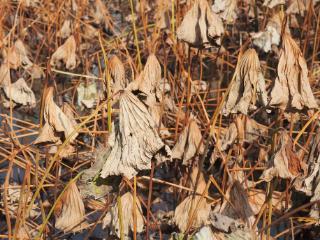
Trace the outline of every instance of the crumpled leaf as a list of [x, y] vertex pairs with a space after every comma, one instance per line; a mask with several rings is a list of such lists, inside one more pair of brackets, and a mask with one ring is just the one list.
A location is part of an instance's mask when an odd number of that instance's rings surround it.
[[[118, 200], [116, 204], [111, 207], [111, 211], [107, 213], [103, 220], [103, 229], [107, 226], [111, 226], [111, 233], [115, 235], [120, 238], [120, 227], [119, 212], [121, 212], [122, 220], [122, 228], [125, 239], [129, 239], [129, 232], [134, 230], [134, 223], [133, 212], [135, 208], [136, 216], [136, 229], [138, 233], [143, 232], [144, 223], [143, 214], [140, 202], [138, 198], [136, 198], [136, 205], [134, 208], [133, 197], [132, 192], [128, 192], [119, 197], [120, 201]], [[121, 205], [121, 211], [119, 211], [119, 205]]]
[[9, 65], [7, 63], [3, 63], [0, 68], [0, 87], [2, 87], [9, 86], [11, 82], [10, 71]]
[[283, 5], [285, 4], [285, 0], [264, 0], [263, 5], [264, 6], [268, 7], [269, 8], [274, 8], [274, 7], [279, 5]]
[[128, 79], [126, 78], [124, 65], [123, 64], [121, 61], [117, 56], [113, 56], [109, 61], [109, 66], [110, 76], [112, 81], [112, 85], [111, 87], [114, 94], [120, 90], [121, 90], [125, 89], [128, 84]]
[[[61, 139], [58, 133], [63, 133], [64, 138], [68, 138], [71, 133], [75, 130], [75, 126], [72, 120], [67, 117], [63, 112], [56, 104], [53, 99], [53, 91], [54, 91], [53, 87], [49, 87], [47, 90], [46, 96], [44, 100], [44, 117], [45, 123], [41, 130], [39, 135], [35, 141], [34, 144], [44, 143], [48, 142], [52, 142], [57, 144], [61, 144]], [[78, 134], [76, 133], [71, 137], [70, 142], [74, 141]]]
[[60, 68], [61, 67], [61, 63], [62, 61], [65, 65], [66, 69], [73, 70], [76, 66], [76, 44], [74, 36], [72, 34], [64, 43], [64, 44], [59, 47], [53, 54], [51, 58], [50, 63], [51, 66]]
[[[272, 15], [272, 16], [268, 21], [264, 31], [261, 31], [257, 33], [253, 33], [251, 34], [253, 39], [253, 44], [263, 50], [264, 52], [268, 52], [272, 50], [272, 45], [278, 46], [280, 43], [282, 28], [283, 23], [284, 19], [284, 15], [282, 11], [279, 11]], [[289, 33], [290, 33], [289, 27], [287, 23], [284, 30], [285, 31]]]
[[23, 78], [20, 78], [15, 82], [11, 84], [7, 85], [3, 87], [4, 94], [6, 98], [4, 104], [5, 107], [8, 108], [10, 107], [10, 100], [11, 98], [13, 102], [13, 106], [20, 105], [24, 106], [35, 107], [36, 103], [36, 99], [34, 94], [32, 90], [29, 87]]
[[102, 25], [106, 28], [104, 29], [110, 29], [108, 28], [112, 27], [110, 15], [108, 9], [105, 4], [105, 3], [100, 0], [95, 0], [94, 7], [94, 11], [92, 14], [93, 17], [95, 21], [95, 24]]
[[86, 82], [81, 82], [77, 88], [77, 105], [80, 106], [84, 106], [89, 109], [93, 108], [96, 104], [99, 98], [99, 93], [97, 87], [97, 85], [95, 81], [91, 81], [93, 82], [84, 83]]
[[155, 18], [156, 26], [157, 28], [162, 29], [169, 29], [170, 27], [170, 14], [171, 4], [169, 1], [157, 0], [156, 2], [157, 8], [154, 18]]
[[29, 52], [22, 41], [19, 39], [15, 42], [14, 47], [14, 51], [16, 51], [16, 53], [19, 59], [20, 64], [18, 65], [23, 65], [22, 66], [27, 69], [32, 67], [33, 63], [32, 62], [29, 58], [29, 56], [28, 58]]
[[206, 224], [208, 219], [211, 208], [211, 205], [208, 203], [206, 198], [201, 198], [201, 196], [206, 189], [206, 183], [202, 171], [199, 175], [198, 183], [197, 181], [197, 177], [199, 169], [196, 167], [194, 167], [191, 174], [190, 181], [187, 186], [194, 189], [197, 182], [196, 191], [196, 195], [192, 194], [192, 193], [188, 196], [176, 207], [173, 220], [178, 227], [181, 232], [185, 232], [187, 229], [189, 221], [192, 215], [194, 215], [193, 221], [192, 221], [190, 230], [196, 228], [200, 227]]
[[241, 57], [237, 66], [235, 74], [235, 78], [232, 86], [228, 95], [222, 111], [225, 116], [227, 116], [231, 113], [241, 113], [247, 115], [249, 110], [254, 109], [256, 104], [257, 100], [264, 106], [268, 105], [267, 104], [267, 96], [265, 88], [265, 80], [261, 70], [259, 59], [257, 54], [254, 49], [248, 49]]
[[177, 142], [174, 147], [172, 151], [172, 158], [175, 159], [179, 159], [183, 160], [183, 165], [189, 165], [193, 162], [191, 160], [195, 157], [197, 153], [202, 154], [204, 150], [204, 147], [202, 141], [202, 136], [201, 131], [198, 126], [195, 119], [190, 119], [188, 123], [180, 135]]
[[[143, 93], [138, 95], [145, 99], [143, 101], [147, 106], [149, 112], [153, 119], [155, 123], [157, 128], [163, 129], [164, 125], [161, 120], [161, 115], [162, 97], [163, 89], [162, 91], [163, 84], [161, 87], [161, 67], [159, 62], [154, 54], [151, 54], [148, 58], [145, 66], [142, 73], [138, 77], [135, 81], [131, 82], [128, 87], [131, 91], [136, 91], [138, 90]], [[161, 136], [167, 136], [171, 134], [166, 130], [160, 130]]]
[[277, 107], [284, 110], [287, 109], [301, 110], [305, 107], [309, 109], [314, 109], [319, 107], [314, 96], [311, 89], [308, 76], [308, 71], [306, 61], [303, 56], [296, 42], [292, 38], [289, 34], [285, 33], [282, 40], [282, 47], [280, 53], [280, 57], [277, 70], [278, 76], [275, 80], [273, 88], [271, 94], [270, 106]]
[[181, 24], [177, 30], [177, 35], [178, 39], [182, 40], [195, 47], [211, 44], [215, 39], [217, 44], [220, 44], [220, 37], [224, 34], [224, 29], [222, 21], [219, 16], [212, 11], [207, 1], [208, 0], [196, 0], [190, 10], [186, 14], [183, 19]]
[[65, 191], [62, 196], [58, 201], [54, 210], [56, 219], [55, 223], [55, 227], [60, 230], [66, 232], [75, 232], [79, 231], [83, 229], [88, 225], [85, 219], [85, 207], [78, 189], [75, 182], [71, 182], [67, 189]]
[[[24, 190], [25, 192], [22, 192], [22, 186], [17, 184], [18, 183], [12, 182], [14, 183], [9, 184], [7, 190], [7, 205], [9, 212], [10, 218], [15, 219], [18, 213], [18, 211], [22, 211], [19, 207], [20, 198], [21, 200], [21, 204], [30, 204], [30, 203], [32, 196], [26, 187]], [[36, 203], [34, 203], [32, 207], [30, 212], [26, 213], [26, 217], [30, 217], [32, 219], [39, 217], [41, 213], [40, 209]], [[1, 208], [0, 212], [5, 215], [6, 214], [4, 210], [5, 205], [4, 204], [4, 185], [1, 185], [0, 196], [1, 194], [0, 200], [0, 204]], [[22, 194], [23, 193], [23, 196], [21, 196]]]
[[217, 13], [227, 24], [233, 24], [237, 17], [237, 1], [235, 0], [215, 0], [214, 2], [214, 6], [213, 4], [212, 7], [213, 12]]
[[245, 116], [237, 116], [237, 117], [234, 122], [232, 122], [227, 130], [223, 135], [220, 141], [221, 141], [221, 150], [223, 151], [227, 150], [229, 146], [230, 146], [238, 139], [240, 143], [245, 142], [251, 143], [258, 139], [259, 137], [264, 135], [268, 131], [268, 127], [267, 127], [256, 122], [256, 121]]
[[66, 19], [63, 23], [63, 24], [60, 30], [57, 32], [57, 36], [63, 38], [63, 39], [67, 38], [72, 34], [72, 30], [71, 25], [72, 27], [72, 21], [70, 19]]
[[254, 213], [252, 207], [249, 202], [248, 194], [239, 181], [235, 180], [231, 185], [228, 190], [226, 194], [228, 201], [226, 200], [223, 202], [219, 212], [224, 215], [236, 220], [240, 220], [244, 222], [249, 224], [249, 226], [252, 226], [254, 222], [255, 218]]
[[112, 148], [110, 155], [106, 159], [105, 164], [101, 172], [101, 177], [105, 178], [111, 175], [123, 175], [130, 179], [137, 174], [138, 170], [151, 169], [151, 159], [157, 155], [164, 156], [167, 160], [171, 159], [171, 151], [168, 146], [165, 145], [160, 138], [155, 128], [155, 123], [153, 120], [144, 104], [135, 96], [129, 91], [125, 90], [120, 97], [120, 105], [119, 122], [111, 134], [109, 141], [109, 144]]
[[293, 150], [293, 145], [292, 141], [290, 137], [285, 130], [280, 132], [280, 141], [279, 146], [275, 153], [270, 160], [268, 168], [265, 170], [260, 178], [266, 181], [271, 181], [275, 177], [280, 177], [280, 178], [293, 180], [299, 175], [301, 174], [301, 164], [299, 158]]

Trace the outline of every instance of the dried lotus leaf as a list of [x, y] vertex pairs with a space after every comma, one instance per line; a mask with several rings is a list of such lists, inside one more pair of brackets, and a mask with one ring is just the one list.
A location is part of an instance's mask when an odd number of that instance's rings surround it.
[[82, 201], [80, 193], [75, 182], [72, 182], [64, 192], [56, 205], [55, 210], [56, 221], [55, 222], [55, 227], [60, 230], [66, 232], [75, 232], [79, 231], [83, 229], [87, 226], [87, 222], [85, 220], [85, 209], [83, 201]]
[[95, 10], [92, 14], [96, 24], [102, 24], [107, 29], [110, 27], [112, 27], [111, 21], [108, 9], [105, 4], [105, 3], [100, 0], [95, 0], [95, 5], [94, 3], [95, 9]]
[[221, 142], [221, 150], [224, 151], [228, 149], [238, 138], [240, 142], [241, 141], [244, 141], [250, 143], [254, 142], [256, 140], [261, 136], [262, 136], [267, 133], [268, 129], [269, 128], [265, 126], [258, 123], [254, 120], [249, 118], [250, 117], [244, 117], [238, 116], [236, 120], [232, 123], [231, 123], [226, 132], [222, 135]]
[[280, 144], [278, 148], [275, 153], [270, 160], [268, 168], [264, 171], [260, 179], [267, 181], [271, 181], [275, 177], [280, 177], [280, 178], [293, 180], [294, 179], [301, 174], [301, 165], [300, 160], [296, 154], [293, 150], [293, 145], [292, 141], [290, 137], [285, 130], [280, 133]]
[[280, 57], [278, 65], [278, 76], [275, 80], [273, 88], [271, 94], [270, 106], [277, 107], [284, 110], [288, 109], [301, 110], [305, 107], [309, 109], [314, 109], [319, 107], [314, 96], [311, 89], [308, 76], [308, 71], [306, 61], [303, 56], [302, 53], [297, 44], [288, 33], [283, 33], [282, 47], [280, 53]]
[[3, 63], [0, 68], [0, 87], [9, 86], [11, 82], [10, 71], [9, 65], [7, 63]]
[[50, 65], [56, 67], [61, 67], [61, 63], [62, 61], [65, 65], [66, 69], [73, 70], [76, 66], [76, 42], [74, 36], [70, 36], [64, 43], [64, 44], [59, 47], [53, 54], [50, 61]]
[[196, 195], [192, 194], [188, 196], [176, 207], [173, 220], [178, 227], [181, 232], [187, 231], [189, 220], [192, 214], [194, 217], [191, 224], [191, 229], [197, 228], [202, 226], [206, 224], [211, 210], [211, 205], [208, 203], [206, 198], [200, 197], [206, 190], [206, 182], [201, 171], [197, 182], [197, 178], [199, 169], [196, 167], [194, 167], [187, 185], [195, 190], [197, 194]]
[[216, 13], [228, 24], [233, 24], [237, 17], [237, 1], [235, 0], [215, 0], [214, 3], [213, 7], [212, 5], [212, 10]]
[[61, 28], [57, 33], [57, 36], [62, 38], [64, 38], [62, 39], [67, 38], [72, 34], [72, 30], [71, 25], [72, 27], [72, 21], [70, 19], [66, 19], [63, 23], [62, 27]]
[[142, 214], [142, 210], [140, 202], [138, 198], [136, 198], [136, 205], [134, 208], [133, 196], [129, 191], [121, 196], [117, 203], [111, 207], [111, 211], [107, 213], [103, 220], [103, 229], [107, 226], [111, 226], [111, 233], [114, 234], [120, 238], [120, 228], [119, 209], [119, 205], [121, 205], [122, 225], [122, 230], [126, 239], [129, 237], [130, 229], [133, 233], [134, 227], [134, 223], [133, 212], [135, 209], [136, 219], [136, 231], [139, 233], [143, 231], [144, 223], [143, 215]]
[[[129, 91], [125, 90], [120, 97], [120, 101], [119, 124], [117, 124], [109, 139], [109, 143], [112, 148], [111, 152], [107, 157], [103, 168], [101, 172], [101, 177], [105, 178], [111, 175], [123, 175], [130, 179], [137, 174], [138, 170], [151, 169], [151, 159], [157, 154], [163, 155], [167, 159], [171, 159], [171, 153], [167, 146], [161, 140], [155, 128], [155, 123], [144, 104], [135, 96]], [[162, 151], [163, 148], [166, 152]]]
[[285, 4], [285, 0], [264, 0], [263, 5], [264, 6], [268, 7], [269, 8], [274, 8], [274, 7], [279, 5], [283, 5]]
[[155, 18], [156, 26], [157, 28], [162, 29], [169, 29], [170, 27], [170, 17], [169, 13], [170, 9], [170, 2], [168, 1], [157, 0], [156, 2], [157, 4], [157, 10], [154, 17]]
[[[44, 116], [45, 124], [41, 130], [39, 135], [35, 141], [35, 144], [47, 142], [61, 143], [61, 140], [57, 133], [63, 133], [66, 140], [75, 129], [74, 122], [66, 116], [63, 112], [56, 104], [53, 99], [53, 87], [49, 87], [47, 90], [46, 96], [44, 100]], [[70, 142], [74, 141], [78, 134], [76, 133], [71, 136]]]
[[19, 39], [15, 42], [14, 46], [15, 50], [17, 53], [20, 60], [21, 64], [24, 68], [31, 68], [33, 64], [29, 58], [29, 56], [28, 58], [29, 52], [22, 41]]
[[208, 44], [214, 40], [222, 36], [224, 32], [224, 29], [222, 21], [219, 16], [212, 11], [207, 1], [208, 0], [196, 0], [190, 10], [186, 14], [183, 19], [181, 24], [177, 30], [177, 35], [178, 39], [182, 40], [193, 46], [202, 46]]
[[109, 64], [109, 69], [110, 75], [112, 82], [112, 89], [114, 93], [119, 92], [117, 91], [121, 90], [125, 89], [128, 84], [128, 80], [126, 79], [125, 70], [124, 66], [120, 59], [116, 56], [114, 56], [110, 59]]
[[10, 106], [10, 100], [11, 98], [15, 106], [17, 104], [24, 106], [35, 107], [36, 103], [36, 99], [34, 94], [30, 87], [27, 84], [23, 78], [20, 78], [15, 82], [9, 85], [4, 86], [3, 89], [6, 98], [7, 98], [4, 104], [5, 107], [9, 108]]
[[224, 200], [219, 212], [224, 215], [236, 220], [241, 220], [245, 223], [248, 223], [251, 227], [253, 224], [255, 219], [254, 212], [251, 205], [250, 206], [249, 197], [246, 191], [243, 187], [240, 182], [236, 180], [232, 184], [228, 190], [226, 196], [228, 200]]
[[[284, 20], [284, 15], [282, 11], [274, 13], [271, 18], [268, 21], [264, 31], [252, 34], [253, 42], [253, 44], [261, 49], [265, 52], [268, 52], [272, 50], [273, 45], [277, 46], [280, 44], [281, 36]], [[288, 23], [287, 23], [284, 30], [289, 33], [290, 33], [290, 31]]]
[[254, 49], [248, 49], [241, 57], [237, 66], [234, 78], [235, 78], [228, 95], [223, 109], [223, 113], [226, 117], [231, 113], [241, 113], [247, 115], [249, 110], [254, 108], [258, 99], [262, 106], [267, 106], [267, 96], [265, 88], [265, 80], [261, 70], [261, 68], [258, 56]]
[[201, 131], [198, 126], [198, 125], [194, 119], [191, 119], [180, 135], [177, 142], [174, 147], [172, 151], [172, 158], [175, 159], [179, 159], [183, 160], [183, 165], [189, 165], [193, 162], [190, 161], [196, 156], [197, 153], [203, 154], [204, 148], [202, 141], [202, 136]]

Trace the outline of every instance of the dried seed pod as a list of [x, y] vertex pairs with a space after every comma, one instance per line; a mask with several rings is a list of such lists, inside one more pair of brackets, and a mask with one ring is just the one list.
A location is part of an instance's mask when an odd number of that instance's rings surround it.
[[255, 108], [256, 103], [258, 99], [262, 106], [267, 106], [267, 96], [265, 88], [265, 80], [261, 70], [259, 59], [257, 54], [254, 49], [248, 49], [241, 57], [237, 66], [235, 73], [235, 78], [232, 86], [226, 100], [223, 110], [223, 114], [227, 116], [231, 113], [241, 113], [247, 115], [249, 110]]
[[[183, 19], [181, 24], [177, 30], [177, 35], [178, 39], [182, 40], [193, 46], [200, 47], [212, 43], [213, 40], [216, 40], [222, 36], [224, 32], [224, 29], [222, 21], [219, 16], [212, 11], [207, 1], [208, 0], [196, 0], [190, 10], [186, 14]], [[219, 40], [215, 42], [219, 44]]]
[[111, 86], [114, 93], [119, 92], [117, 91], [121, 90], [125, 89], [128, 84], [128, 80], [126, 79], [125, 70], [124, 66], [120, 59], [116, 56], [113, 56], [109, 61], [109, 67], [110, 75], [112, 82], [112, 86]]
[[174, 147], [172, 151], [172, 158], [175, 159], [182, 159], [183, 161], [183, 165], [189, 165], [193, 162], [190, 161], [196, 156], [197, 153], [203, 154], [204, 148], [202, 141], [202, 136], [201, 131], [198, 126], [195, 119], [190, 119], [187, 125], [182, 132], [179, 137], [177, 142]]
[[[122, 216], [122, 228], [124, 236], [127, 239], [129, 236], [130, 230], [133, 231], [134, 229], [134, 221], [133, 212], [135, 209], [136, 219], [136, 229], [138, 233], [142, 232], [144, 225], [143, 214], [140, 202], [138, 198], [136, 198], [136, 206], [134, 206], [133, 200], [133, 196], [129, 191], [121, 196], [119, 201], [114, 205], [112, 206], [111, 211], [107, 213], [103, 220], [103, 229], [107, 226], [111, 226], [111, 233], [117, 235], [120, 239], [120, 226], [119, 211]], [[121, 205], [121, 212], [119, 209], [119, 205]]]
[[10, 107], [10, 99], [12, 99], [13, 103], [14, 106], [19, 105], [33, 107], [35, 107], [36, 103], [36, 99], [34, 94], [32, 90], [29, 87], [23, 78], [20, 78], [15, 82], [11, 84], [3, 86], [4, 96], [5, 94], [5, 99], [4, 106], [8, 108]]
[[[47, 90], [46, 96], [44, 100], [44, 116], [45, 124], [41, 130], [39, 135], [34, 143], [36, 144], [48, 142], [52, 142], [57, 144], [62, 143], [58, 133], [63, 133], [65, 138], [68, 138], [71, 133], [75, 130], [75, 126], [72, 120], [67, 117], [63, 112], [56, 104], [53, 99], [53, 91], [54, 91], [53, 87], [49, 87]], [[78, 134], [76, 132], [71, 138], [70, 142], [74, 141]]]
[[109, 140], [109, 144], [112, 148], [111, 153], [107, 156], [106, 161], [101, 172], [101, 177], [105, 178], [111, 175], [121, 175], [125, 176], [129, 179], [136, 175], [139, 170], [147, 169], [151, 169], [151, 160], [157, 153], [171, 160], [171, 152], [168, 146], [165, 145], [160, 138], [155, 128], [155, 124], [147, 109], [143, 103], [129, 91], [125, 90], [120, 97], [120, 103], [119, 124], [116, 125]]
[[271, 92], [271, 97], [270, 106], [276, 107], [285, 110], [302, 110], [304, 107], [308, 109], [314, 109], [319, 107], [314, 96], [311, 89], [308, 76], [308, 71], [306, 61], [303, 56], [297, 44], [288, 33], [284, 33], [282, 40], [282, 45], [280, 53], [280, 57], [278, 65], [278, 76], [275, 80], [273, 88]]
[[[197, 195], [192, 194], [188, 196], [176, 207], [173, 220], [178, 227], [181, 232], [184, 232], [188, 230], [188, 224], [192, 225], [191, 226], [190, 230], [196, 228], [200, 227], [206, 224], [211, 210], [211, 207], [206, 198], [201, 198], [201, 196], [206, 190], [206, 182], [201, 171], [197, 183], [197, 187], [196, 189]], [[195, 187], [197, 177], [199, 169], [196, 167], [194, 167], [191, 174], [191, 179], [189, 183], [188, 182], [189, 187]], [[191, 223], [189, 223], [190, 219], [193, 214], [193, 219]]]
[[215, 0], [214, 3], [213, 7], [212, 5], [212, 10], [216, 13], [228, 24], [233, 24], [237, 17], [237, 1], [235, 0]]
[[56, 205], [55, 210], [55, 215], [56, 219], [55, 226], [56, 228], [65, 232], [75, 232], [79, 231], [83, 229], [88, 225], [84, 218], [85, 214], [85, 208], [78, 189], [76, 183], [72, 182], [65, 191], [60, 199]]
[[271, 181], [275, 177], [279, 177], [284, 179], [288, 179], [292, 180], [301, 174], [301, 164], [300, 160], [293, 150], [293, 145], [290, 137], [284, 129], [280, 134], [280, 144], [274, 155], [270, 160], [268, 168], [264, 171], [261, 177], [263, 179], [266, 181]]
[[66, 68], [70, 70], [74, 69], [76, 66], [76, 44], [74, 36], [70, 36], [64, 43], [64, 44], [59, 47], [54, 53], [51, 58], [50, 63], [51, 66], [57, 67], [61, 67], [61, 62], [63, 62], [64, 63]]

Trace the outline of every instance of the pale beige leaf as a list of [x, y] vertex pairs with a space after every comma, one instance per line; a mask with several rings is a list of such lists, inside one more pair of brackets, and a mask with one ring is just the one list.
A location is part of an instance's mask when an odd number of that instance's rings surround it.
[[197, 228], [202, 226], [206, 224], [210, 213], [211, 207], [206, 198], [201, 198], [201, 196], [204, 192], [206, 195], [206, 182], [201, 171], [198, 175], [199, 170], [197, 167], [193, 167], [190, 177], [186, 185], [190, 188], [195, 190], [197, 194], [195, 195], [191, 193], [176, 207], [173, 220], [178, 227], [181, 232], [185, 232], [187, 229], [189, 220], [191, 215], [195, 215], [191, 224], [191, 229]]
[[267, 96], [265, 88], [265, 80], [263, 76], [258, 56], [254, 49], [248, 49], [241, 57], [237, 66], [235, 74], [235, 78], [228, 95], [223, 109], [222, 111], [225, 116], [227, 116], [231, 113], [241, 113], [247, 115], [250, 110], [255, 108], [257, 100], [261, 103], [262, 107], [267, 105]]
[[230, 125], [227, 130], [222, 136], [220, 142], [221, 140], [221, 150], [226, 151], [230, 145], [231, 146], [237, 139], [240, 141], [244, 141], [250, 143], [254, 142], [256, 140], [261, 136], [262, 136], [267, 133], [268, 129], [269, 128], [265, 126], [258, 123], [254, 120], [249, 118], [249, 117], [238, 116], [236, 120], [232, 123]]
[[280, 133], [280, 143], [275, 153], [270, 160], [268, 168], [265, 170], [260, 178], [266, 181], [271, 181], [275, 177], [280, 177], [280, 178], [293, 180], [299, 175], [301, 174], [301, 165], [300, 161], [298, 157], [293, 150], [293, 146], [292, 141], [290, 137], [287, 132], [283, 130]]
[[183, 160], [183, 165], [189, 165], [192, 163], [192, 159], [198, 154], [202, 154], [204, 150], [204, 147], [202, 141], [202, 136], [201, 131], [198, 126], [195, 119], [190, 119], [188, 123], [180, 135], [177, 142], [174, 147], [172, 151], [172, 158], [176, 159], [180, 159]]
[[216, 13], [228, 24], [233, 24], [237, 17], [237, 1], [235, 0], [215, 0], [214, 3], [213, 7], [212, 5], [212, 10]]
[[264, 6], [268, 7], [269, 8], [274, 8], [274, 7], [279, 5], [283, 5], [285, 4], [285, 0], [264, 0], [263, 5]]
[[[122, 226], [123, 233], [126, 239], [129, 237], [130, 229], [133, 233], [134, 227], [134, 221], [133, 212], [135, 209], [136, 217], [136, 229], [138, 233], [142, 232], [144, 227], [144, 223], [143, 214], [140, 202], [138, 198], [136, 198], [136, 206], [134, 206], [133, 197], [130, 191], [121, 196], [120, 200], [121, 204]], [[111, 226], [111, 233], [114, 234], [120, 238], [120, 228], [119, 211], [119, 207], [118, 202], [111, 207], [111, 211], [107, 213], [103, 220], [103, 229], [107, 226]]]
[[220, 213], [236, 220], [240, 220], [250, 225], [251, 227], [254, 222], [255, 218], [253, 209], [249, 202], [248, 194], [239, 181], [235, 180], [229, 188], [226, 194], [228, 201], [226, 200], [225, 199], [220, 209]]
[[125, 69], [123, 64], [120, 59], [116, 56], [113, 56], [109, 61], [109, 69], [110, 75], [112, 82], [112, 89], [114, 94], [120, 90], [121, 90], [125, 89], [128, 84], [128, 81], [125, 74]]
[[9, 86], [11, 82], [10, 71], [9, 65], [7, 63], [3, 63], [0, 68], [0, 87]]
[[76, 44], [74, 36], [70, 36], [64, 43], [64, 44], [59, 47], [53, 54], [50, 61], [50, 65], [54, 67], [61, 67], [61, 62], [63, 62], [64, 63], [66, 68], [70, 70], [74, 69], [76, 66]]
[[24, 106], [35, 107], [36, 103], [36, 99], [34, 94], [32, 90], [29, 87], [23, 78], [20, 78], [15, 82], [9, 85], [4, 86], [3, 89], [5, 95], [7, 99], [7, 104], [5, 104], [6, 107], [10, 107], [10, 99], [12, 99], [13, 103], [16, 104]]
[[[46, 96], [44, 100], [44, 117], [45, 123], [44, 127], [40, 131], [39, 137], [35, 140], [35, 144], [47, 142], [51, 142], [58, 143], [62, 141], [57, 134], [59, 133], [63, 133], [65, 138], [67, 139], [71, 133], [75, 130], [75, 126], [73, 121], [66, 116], [63, 112], [56, 104], [53, 99], [53, 87], [49, 87], [47, 90]], [[76, 133], [71, 136], [70, 142], [74, 141], [78, 134]]]
[[70, 19], [66, 19], [63, 23], [61, 29], [57, 32], [57, 36], [60, 37], [64, 39], [64, 38], [68, 38], [72, 33], [72, 21]]
[[130, 92], [125, 90], [120, 97], [120, 103], [119, 124], [116, 125], [110, 137], [109, 144], [112, 148], [110, 155], [106, 159], [105, 164], [101, 172], [101, 176], [104, 178], [113, 175], [123, 175], [130, 179], [140, 170], [146, 169], [150, 169], [151, 165], [151, 159], [157, 154], [162, 155], [168, 159], [171, 159], [171, 150], [162, 141], [156, 131], [154, 120], [153, 120], [144, 104]]
[[311, 109], [318, 108], [318, 105], [314, 96], [311, 89], [308, 76], [308, 71], [306, 61], [303, 56], [296, 42], [292, 38], [289, 34], [285, 33], [282, 40], [282, 47], [280, 53], [280, 57], [278, 65], [278, 76], [275, 80], [274, 86], [271, 92], [271, 97], [270, 106], [277, 107], [284, 110], [289, 109], [297, 110], [301, 110], [305, 107]]
[[209, 43], [218, 38], [222, 36], [224, 32], [224, 29], [222, 21], [219, 16], [212, 11], [207, 1], [208, 0], [196, 0], [190, 10], [186, 14], [183, 19], [181, 24], [177, 30], [177, 35], [178, 39], [186, 42], [191, 45], [196, 46], [202, 46]]
[[72, 182], [65, 191], [60, 199], [56, 205], [55, 210], [55, 215], [56, 219], [55, 223], [55, 227], [60, 230], [66, 232], [75, 232], [79, 231], [83, 229], [88, 225], [85, 219], [85, 208], [78, 189], [76, 183]]

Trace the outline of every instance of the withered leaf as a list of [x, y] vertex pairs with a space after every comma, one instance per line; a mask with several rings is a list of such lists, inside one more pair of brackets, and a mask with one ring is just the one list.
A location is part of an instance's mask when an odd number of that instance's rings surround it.
[[308, 71], [306, 61], [303, 56], [302, 53], [297, 44], [287, 32], [283, 34], [282, 44], [278, 66], [278, 76], [275, 80], [273, 88], [271, 92], [271, 97], [270, 106], [277, 107], [284, 110], [287, 109], [301, 110], [305, 107], [309, 109], [314, 109], [319, 107], [314, 96], [311, 89], [308, 76]]
[[[136, 198], [136, 205], [134, 207], [133, 196], [130, 192], [126, 192], [128, 193], [123, 194], [120, 198], [121, 211], [120, 212], [122, 216], [122, 227], [123, 233], [126, 238], [129, 236], [130, 230], [133, 231], [134, 229], [134, 221], [133, 212], [135, 209], [136, 219], [136, 229], [138, 233], [143, 231], [144, 223], [143, 215], [141, 206], [140, 202], [138, 198]], [[120, 239], [120, 229], [119, 208], [119, 201], [111, 207], [111, 211], [107, 213], [103, 220], [103, 229], [107, 226], [111, 226], [111, 233], [116, 234]]]
[[34, 94], [30, 87], [27, 84], [23, 78], [20, 78], [15, 82], [11, 84], [4, 86], [3, 89], [6, 98], [4, 104], [5, 107], [9, 108], [10, 106], [10, 99], [12, 99], [14, 106], [17, 105], [27, 106], [31, 107], [35, 107], [36, 103], [36, 99]]
[[226, 21], [227, 24], [231, 24], [236, 20], [237, 16], [237, 1], [235, 0], [215, 0], [214, 3], [213, 7], [212, 5], [212, 10], [219, 15], [222, 19]]
[[72, 70], [73, 69], [76, 67], [76, 44], [74, 36], [72, 34], [64, 43], [64, 44], [59, 47], [53, 54], [50, 61], [50, 65], [56, 67], [61, 67], [61, 63], [62, 61], [65, 65], [66, 69]]
[[157, 154], [164, 155], [167, 159], [171, 159], [171, 151], [161, 140], [155, 128], [155, 124], [146, 107], [140, 100], [129, 91], [125, 90], [120, 97], [120, 103], [119, 124], [116, 125], [109, 139], [109, 144], [112, 148], [110, 155], [106, 159], [105, 164], [101, 172], [101, 177], [105, 178], [111, 175], [123, 175], [130, 179], [140, 170], [151, 168], [151, 159]]
[[116, 56], [113, 56], [109, 61], [109, 67], [110, 75], [112, 82], [112, 89], [114, 94], [120, 90], [121, 90], [125, 89], [128, 84], [128, 81], [125, 74], [125, 69], [123, 64], [120, 59]]
[[220, 43], [218, 38], [222, 36], [224, 32], [224, 29], [222, 21], [219, 16], [212, 11], [207, 1], [208, 0], [196, 0], [190, 10], [186, 14], [183, 19], [181, 24], [177, 30], [177, 35], [178, 39], [182, 40], [193, 46], [202, 46], [206, 44], [210, 44], [213, 40], [217, 40], [216, 43]]
[[55, 215], [56, 219], [55, 226], [56, 228], [65, 232], [75, 232], [79, 231], [83, 229], [88, 225], [84, 218], [85, 214], [85, 208], [78, 189], [76, 183], [72, 182], [65, 191], [60, 199], [56, 205], [55, 210]]
[[[34, 143], [36, 144], [48, 142], [61, 143], [61, 140], [58, 133], [63, 133], [65, 138], [68, 138], [71, 133], [75, 130], [75, 126], [73, 121], [66, 116], [63, 112], [56, 104], [53, 99], [53, 91], [54, 91], [53, 87], [48, 87], [46, 95], [44, 101], [44, 117], [45, 123], [38, 136]], [[70, 142], [74, 141], [78, 134], [76, 133], [71, 137]]]
[[287, 132], [284, 130], [280, 132], [280, 143], [278, 148], [275, 153], [270, 160], [268, 168], [264, 171], [261, 177], [263, 179], [266, 181], [271, 181], [275, 177], [279, 177], [284, 179], [288, 179], [292, 180], [301, 174], [301, 165], [300, 160], [296, 154], [293, 150], [293, 144], [291, 139]]
[[259, 59], [257, 54], [254, 49], [248, 49], [241, 57], [237, 66], [235, 74], [235, 78], [232, 86], [226, 100], [223, 110], [223, 114], [227, 116], [231, 113], [241, 113], [247, 115], [249, 110], [254, 108], [258, 99], [262, 106], [267, 106], [267, 96], [265, 88], [265, 80], [261, 70]]
[[198, 126], [195, 119], [190, 119], [188, 123], [180, 135], [177, 142], [174, 147], [172, 151], [172, 158], [175, 159], [179, 159], [183, 160], [183, 165], [189, 165], [193, 162], [191, 162], [192, 158], [196, 156], [197, 153], [203, 154], [204, 148], [202, 141], [202, 136], [201, 131]]
[[192, 194], [188, 196], [176, 207], [173, 220], [178, 227], [181, 232], [185, 232], [187, 230], [189, 221], [192, 214], [194, 217], [191, 223], [191, 229], [197, 228], [202, 226], [206, 224], [210, 213], [211, 207], [206, 198], [202, 198], [201, 196], [206, 190], [206, 182], [202, 172], [200, 172], [198, 180], [197, 179], [199, 169], [197, 167], [193, 167], [190, 178], [187, 184], [187, 186], [195, 190], [197, 194], [196, 195]]

